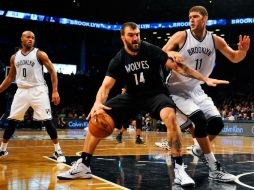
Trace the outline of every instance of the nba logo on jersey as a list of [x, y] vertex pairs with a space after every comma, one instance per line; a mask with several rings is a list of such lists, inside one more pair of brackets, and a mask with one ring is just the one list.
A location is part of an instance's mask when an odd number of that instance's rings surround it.
[[46, 112], [49, 116], [51, 114], [51, 110], [50, 109], [46, 109]]

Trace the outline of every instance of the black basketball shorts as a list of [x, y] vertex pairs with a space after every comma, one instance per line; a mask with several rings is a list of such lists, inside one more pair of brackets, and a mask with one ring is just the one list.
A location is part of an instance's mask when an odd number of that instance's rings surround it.
[[159, 93], [154, 95], [146, 96], [138, 96], [130, 95], [126, 93], [127, 94], [121, 94], [114, 97], [106, 102], [105, 105], [112, 108], [111, 110], [106, 110], [107, 113], [114, 119], [116, 128], [119, 128], [126, 122], [131, 118], [135, 117], [136, 115], [142, 111], [146, 111], [150, 113], [152, 117], [157, 118], [155, 119], [160, 119], [160, 112], [163, 108], [168, 107], [175, 109], [177, 107], [176, 106], [172, 99], [168, 95], [163, 93]]

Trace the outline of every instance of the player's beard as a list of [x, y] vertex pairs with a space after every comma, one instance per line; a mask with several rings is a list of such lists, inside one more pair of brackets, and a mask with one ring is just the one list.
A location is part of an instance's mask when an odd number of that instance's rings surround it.
[[129, 43], [126, 41], [127, 46], [130, 51], [134, 52], [138, 52], [140, 50], [140, 46], [141, 42], [139, 40], [135, 40], [133, 41], [130, 43]]

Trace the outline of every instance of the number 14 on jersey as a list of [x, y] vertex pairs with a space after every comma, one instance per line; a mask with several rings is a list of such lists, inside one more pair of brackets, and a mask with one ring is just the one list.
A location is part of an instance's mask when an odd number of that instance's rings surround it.
[[145, 80], [143, 72], [139, 72], [141, 73], [134, 73], [135, 83], [137, 85], [139, 85], [141, 83], [145, 83]]

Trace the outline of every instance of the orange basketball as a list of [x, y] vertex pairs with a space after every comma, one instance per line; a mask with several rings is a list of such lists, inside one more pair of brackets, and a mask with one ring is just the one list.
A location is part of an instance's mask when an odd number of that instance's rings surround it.
[[110, 135], [113, 131], [115, 127], [113, 119], [108, 114], [104, 113], [100, 114], [99, 114], [91, 118], [89, 122], [89, 130], [93, 136], [97, 137], [98, 138], [104, 138]]

